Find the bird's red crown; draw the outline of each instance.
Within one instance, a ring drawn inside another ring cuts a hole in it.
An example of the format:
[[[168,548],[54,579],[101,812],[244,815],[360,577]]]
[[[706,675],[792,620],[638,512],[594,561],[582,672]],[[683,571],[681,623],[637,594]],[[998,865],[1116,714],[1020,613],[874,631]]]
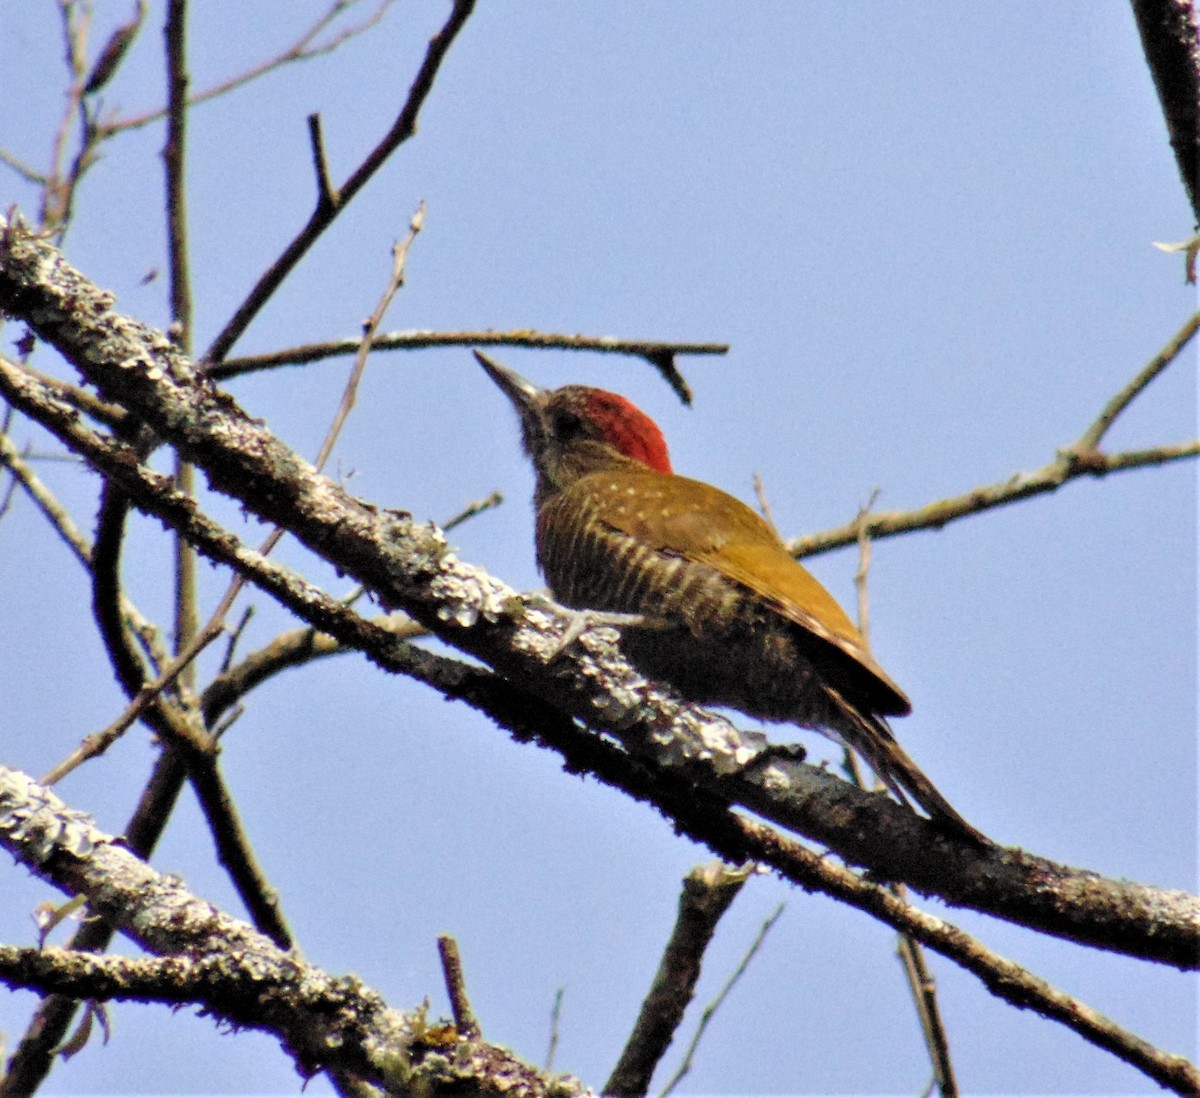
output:
[[[661,431],[652,419],[624,397],[614,393],[597,389],[586,389],[582,394],[583,413],[597,427],[605,441],[627,457],[638,461],[664,474],[672,473],[667,445]]]

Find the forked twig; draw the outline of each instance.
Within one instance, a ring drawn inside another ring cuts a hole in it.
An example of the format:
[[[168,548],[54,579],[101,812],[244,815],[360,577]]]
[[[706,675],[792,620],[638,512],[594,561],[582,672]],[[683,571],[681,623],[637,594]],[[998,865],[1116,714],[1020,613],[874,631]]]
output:
[[[604,1095],[641,1096],[647,1093],[653,1074],[670,1045],[686,1010],[694,995],[704,954],[714,934],[718,923],[752,872],[752,867],[734,868],[717,861],[694,867],[684,879],[675,923],[649,990],[621,1055],[604,1088]]]
[[[271,58],[190,96],[186,102],[190,108],[233,91],[285,65],[331,53],[347,41],[367,31],[379,23],[395,0],[381,0],[376,9],[369,16],[332,36],[327,41],[313,45],[315,39],[345,10],[359,0],[333,0],[328,9],[290,46]],[[104,136],[116,135],[125,131],[137,129],[162,119],[167,113],[163,108],[106,123],[103,127]]]
[[[440,31],[431,38],[425,57],[411,86],[406,100],[388,132],[340,188],[336,188],[334,203],[318,201],[308,222],[257,282],[222,330],[213,341],[204,357],[210,364],[221,361],[278,287],[332,222],[396,149],[416,132],[417,120],[421,109],[432,88],[441,65],[454,41],[474,9],[475,0],[453,0],[451,13]]]
[[[768,934],[783,913],[786,906],[782,901],[770,916],[764,921],[751,944],[714,999],[705,1007],[680,1065],[660,1093],[659,1098],[666,1098],[690,1071],[696,1051],[708,1025],[761,948]]]
[[[975,488],[965,493],[907,511],[880,512],[853,520],[839,527],[790,540],[787,548],[800,559],[856,543],[863,528],[874,539],[939,528],[957,519],[1052,491],[1082,475],[1097,476],[1200,456],[1200,439],[1139,450],[1108,454],[1094,448],[1120,413],[1176,358],[1200,328],[1200,312],[1196,313],[1123,389],[1108,402],[1095,421],[1073,443],[1060,449],[1053,461],[1030,473],[1017,473],[1003,481]]]

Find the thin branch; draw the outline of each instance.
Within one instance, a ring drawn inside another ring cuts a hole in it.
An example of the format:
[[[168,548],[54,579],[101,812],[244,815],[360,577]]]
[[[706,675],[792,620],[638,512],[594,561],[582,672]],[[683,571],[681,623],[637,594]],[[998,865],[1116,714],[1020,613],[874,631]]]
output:
[[[137,0],[133,16],[125,23],[115,28],[94,63],[84,85],[83,95],[92,95],[102,90],[114,75],[140,30],[146,14],[146,0]]]
[[[375,309],[365,324],[355,362],[336,413],[315,460],[314,467],[319,472],[323,469],[351,410],[355,404],[358,387],[364,372],[372,340],[392,300],[403,284],[408,251],[424,224],[425,206],[422,201],[411,219],[408,233],[404,240],[395,244],[392,251],[393,265],[388,284]]]
[[[1108,455],[1098,452],[1082,456],[1069,450],[1060,451],[1058,458],[1032,473],[1017,473],[1005,480],[911,510],[878,512],[867,517],[865,526],[873,540],[914,532],[940,529],[952,521],[1056,490],[1068,482],[1083,476],[1101,477],[1111,473],[1156,466],[1200,456],[1200,440],[1189,440],[1181,443]],[[786,541],[789,551],[798,558],[805,558],[854,544],[863,525],[858,518],[842,526]]]
[[[185,354],[191,354],[192,309],[188,239],[186,180],[187,97],[189,82],[186,53],[187,0],[168,0],[165,27],[168,109],[165,142],[162,155],[165,175],[165,200],[169,265],[171,325],[169,331],[177,347]],[[191,641],[199,625],[198,618],[195,551],[176,533],[174,546],[175,573],[174,638],[177,653]],[[180,454],[175,455],[175,477],[180,490],[189,496],[194,495],[194,470]],[[195,687],[195,664],[191,663],[180,669],[179,680],[184,689],[191,690]]]
[[[480,1027],[471,1007],[463,973],[461,956],[457,942],[451,935],[438,935],[437,941],[444,979],[456,1029],[461,1036],[471,1040],[479,1039]]]
[[[147,689],[145,670],[130,642],[121,611],[122,601],[119,565],[129,502],[124,492],[110,481],[105,484],[96,541],[91,557],[94,614],[122,688],[135,699],[118,720],[100,732],[87,736],[73,754],[46,774],[44,784],[56,782],[85,761],[102,753],[141,714],[164,742],[181,750],[205,817],[217,847],[219,861],[227,868],[241,897],[260,929],[285,948],[292,942],[273,890],[265,880],[217,769],[214,740],[199,723],[194,705],[172,703],[161,692],[173,682],[170,675],[160,677],[157,689]],[[176,673],[186,665],[177,660],[168,666]]]
[[[177,600],[177,625],[191,626],[186,637],[177,632],[177,654],[152,682],[145,682],[140,672],[124,671],[126,681],[140,680],[138,687],[128,689],[132,699],[123,713],[106,728],[87,737],[76,751],[43,777],[47,785],[56,783],[87,760],[105,752],[165,691],[180,681],[187,688],[185,677],[199,653],[221,634],[226,617],[246,581],[237,573],[203,629],[195,629],[194,599],[194,564],[187,570],[180,568],[180,590]],[[337,413],[321,447],[315,468],[322,468],[353,405],[355,391],[365,365],[372,331],[377,327],[387,306],[403,281],[406,254],[423,222],[423,204],[413,218],[407,238],[393,249],[393,271],[389,284],[365,330],[361,349]],[[247,843],[233,843],[245,851],[242,857],[229,856],[228,866],[246,865],[249,880],[260,878]],[[258,551],[265,557],[278,542],[285,531],[277,525]],[[192,735],[189,741],[197,756],[206,756],[212,747],[211,740]],[[192,560],[192,550],[182,536],[177,535],[178,561]],[[258,893],[266,899],[260,909],[271,914],[274,910],[273,895],[265,887]],[[181,482],[180,472],[191,467],[177,465],[177,484],[184,495],[191,496],[190,484]],[[224,834],[227,829],[216,815],[209,818],[216,834]],[[268,924],[282,934],[282,922],[270,914]],[[193,583],[185,588],[181,580],[192,574]],[[216,795],[216,788],[208,783],[208,793]],[[183,610],[189,606],[194,609],[184,617]]]
[[[187,100],[187,106],[192,107],[231,92],[287,64],[304,61],[331,53],[347,41],[367,31],[379,23],[395,0],[382,0],[372,14],[317,45],[311,44],[340,14],[359,0],[334,0],[324,14],[289,47],[273,57],[197,93]],[[161,119],[167,114],[166,108],[152,111],[107,123],[104,128],[106,136],[143,127]]]
[[[105,487],[97,538],[92,556],[93,602],[97,623],[123,689],[136,700],[117,721],[98,733],[87,736],[78,749],[45,776],[44,785],[56,782],[83,762],[103,752],[141,714],[162,739],[182,751],[203,812],[215,842],[220,863],[226,867],[242,899],[261,930],[285,948],[292,942],[274,893],[263,876],[217,768],[215,740],[199,723],[194,705],[174,703],[161,693],[172,682],[170,675],[161,676],[156,689],[147,689],[145,671],[131,646],[119,612],[121,601],[119,565],[129,499],[110,481]],[[177,673],[185,666],[177,658],[170,666]]]
[[[934,1081],[942,1098],[957,1098],[958,1090],[946,1031],[942,1020],[936,985],[927,965],[921,944],[911,936],[901,932],[898,937],[897,951],[904,963],[905,973],[932,1067]],[[854,577],[858,606],[858,630],[869,644],[869,591],[868,584],[871,561],[871,540],[862,524],[858,540],[859,562]],[[853,751],[848,746],[845,750],[846,770],[854,784],[866,788]],[[880,492],[876,488],[858,514],[861,525]],[[892,883],[887,886],[901,899],[906,898],[903,884]]]
[[[315,176],[317,181],[318,207],[329,209],[336,207],[338,197],[331,180],[324,143],[320,113],[311,113],[307,119]]]
[[[1015,1006],[1030,1009],[1069,1028],[1094,1045],[1108,1051],[1157,1082],[1183,1096],[1200,1093],[1200,1070],[1181,1056],[1166,1053],[1013,962],[994,953],[951,923],[911,907],[889,889],[872,884],[791,840],[778,841],[763,824],[734,817],[747,838],[758,836],[773,850],[770,856],[762,859],[779,870],[788,865],[790,879],[798,880],[811,873],[810,886],[850,902],[946,957],[977,976],[994,995]]]
[[[401,110],[387,134],[336,192],[337,200],[333,205],[318,203],[309,221],[260,279],[210,346],[203,358],[210,363],[221,361],[282,282],[321,235],[395,150],[415,133],[420,111],[432,88],[439,70],[451,46],[473,11],[475,0],[453,0],[452,11],[442,29],[431,39],[428,50]]]
[[[552,1071],[560,1037],[560,1028],[565,988],[560,986],[556,991],[550,1015],[550,1031],[544,1069],[548,1072]]]
[[[954,520],[1053,491],[1069,481],[1085,475],[1099,477],[1115,472],[1157,465],[1200,456],[1200,439],[1111,455],[1094,448],[1115,420],[1164,368],[1176,359],[1200,328],[1200,312],[1196,313],[1102,410],[1097,418],[1073,444],[1059,450],[1054,460],[1032,473],[1017,473],[1002,481],[908,511],[891,511],[860,517],[842,526],[788,541],[788,549],[797,557],[807,557],[856,543],[863,531],[873,539],[932,529],[939,529]]]
[[[8,467],[14,478],[14,482],[22,487],[82,566],[90,572],[92,565],[92,544],[77,526],[70,515],[32,470],[7,434],[0,433],[0,467]],[[168,657],[159,630],[146,619],[132,602],[122,594],[119,609],[125,625],[137,638],[146,653],[157,666],[165,662]]]
[[[460,525],[489,510],[499,506],[504,502],[503,493],[499,490],[493,490],[489,495],[478,500],[469,502],[462,510],[440,525],[443,532],[450,532]]]
[[[250,692],[254,687],[287,669],[305,665],[320,658],[344,653],[349,650],[333,638],[308,627],[288,631],[277,636],[271,641],[214,678],[202,693],[202,705],[207,725],[212,728],[222,715]]]
[[[776,909],[761,926],[755,938],[717,995],[705,1008],[679,1067],[660,1093],[660,1098],[666,1098],[690,1071],[696,1050],[710,1022],[762,946],[767,935],[781,916],[785,907],[781,902]]]
[[[181,645],[175,656],[152,682],[148,682],[136,691],[125,711],[105,729],[87,738],[76,752],[46,776],[47,783],[53,784],[87,759],[103,752],[138,719],[147,708],[154,704],[163,692],[176,684],[202,651],[223,633],[226,618],[246,580],[237,572],[204,626],[194,630],[187,642]],[[353,402],[353,390],[365,361],[365,354],[351,378],[338,412],[318,456],[318,469],[326,460]],[[403,250],[398,250],[392,283],[380,307],[381,311],[398,287],[397,276],[402,280],[404,255],[419,227],[419,210]],[[230,856],[229,867],[246,866],[246,881],[258,880],[259,875],[247,842],[237,842],[245,854],[239,858]],[[277,525],[260,546],[259,555],[267,556],[285,533],[284,527]],[[269,913],[274,907],[273,891],[265,888],[258,892],[263,902],[250,901],[250,906]],[[207,756],[215,746],[209,737],[190,741],[198,756]],[[209,818],[215,835],[228,829],[216,815]],[[278,933],[286,933],[281,923],[271,917],[270,923]],[[191,493],[181,486],[182,495],[190,497]],[[181,537],[179,543],[186,546],[186,539]]]
[[[936,982],[926,960],[921,944],[906,933],[897,936],[897,953],[901,960],[911,991],[933,1069],[934,1084],[942,1098],[956,1098],[959,1092],[949,1045],[948,1035],[942,1017]],[[897,886],[897,895],[904,899],[903,886]]]
[[[229,638],[225,653],[220,665],[220,673],[225,674],[229,671],[238,645],[255,612],[255,605],[251,604],[245,607],[238,622],[231,632]],[[211,726],[212,721],[206,721],[206,725]]]
[[[81,386],[77,386],[42,372],[26,364],[25,369],[54,392],[58,398],[88,415],[98,422],[110,428],[121,437],[129,437],[129,417],[125,410],[116,405],[104,401]]]
[[[694,993],[700,976],[703,957],[720,920],[752,872],[752,867],[732,868],[718,861],[694,867],[683,880],[676,921],[648,993],[619,1059],[603,1089],[605,1095],[641,1097],[647,1093],[653,1074],[669,1047]]]
[[[245,579],[240,573],[236,574],[203,628],[193,629],[185,644],[181,643],[174,658],[163,668],[155,679],[131,691],[131,703],[108,727],[89,736],[71,756],[44,777],[47,784],[54,784],[86,760],[104,752],[151,706],[156,704],[161,694],[179,682],[186,688],[188,683],[182,679],[200,653],[221,635],[228,613],[244,585]],[[365,350],[356,365],[340,407],[318,455],[318,470],[327,458],[353,403],[355,386],[365,364]],[[377,311],[380,316],[402,281],[404,261],[408,247],[419,230],[422,207],[415,216],[404,246],[396,248],[392,281]],[[188,733],[186,722],[182,727],[197,757],[207,757],[215,747],[210,738]],[[246,865],[248,881],[259,878],[248,843],[238,842],[244,853],[242,858],[230,857],[229,866]],[[268,555],[286,531],[277,525],[258,550],[262,556]],[[250,906],[269,913],[274,907],[273,892],[261,889],[262,904],[250,900]],[[227,831],[217,815],[209,819],[215,835]],[[269,923],[278,933],[285,933],[281,922],[271,917]],[[189,557],[191,551],[183,537],[177,542]],[[191,491],[181,483],[180,491],[189,498]],[[195,624],[190,615],[186,622]]]
[[[7,433],[0,433],[0,467],[9,469],[16,484],[20,485],[80,563],[86,568],[90,568],[91,545],[85,534],[79,529],[71,516],[31,468],[18,448]]]
[[[295,942],[283,913],[278,894],[268,881],[245,831],[238,812],[215,760],[209,764],[189,767],[189,780],[195,792],[216,847],[218,863],[225,869],[258,930],[283,949],[291,949]]]
[[[775,534],[780,537],[779,533],[761,475],[755,470],[752,479],[755,494],[761,516]]]
[[[729,344],[710,342],[665,342],[540,332],[527,329],[504,331],[485,329],[450,332],[423,330],[400,331],[382,334],[372,341],[372,350],[418,350],[441,347],[497,346],[592,352],[641,357],[649,361],[661,355],[725,355],[729,349]],[[210,374],[214,379],[224,379],[283,366],[306,364],[357,353],[360,339],[346,339],[295,347],[260,355],[231,358],[211,367]]]
[[[66,65],[70,77],[62,115],[53,143],[49,178],[44,189],[40,215],[41,223],[51,229],[59,229],[68,221],[74,187],[77,180],[67,176],[66,164],[69,135],[74,128],[77,116],[84,115],[83,96],[86,45],[90,24],[90,10],[85,7],[81,15],[78,5],[68,0],[59,0],[59,10],[62,18]],[[84,118],[83,127],[86,136],[87,124]],[[77,157],[75,164],[82,163]]]
[[[4,149],[0,147],[0,162],[6,164],[16,172],[28,183],[44,188],[49,182],[49,177],[26,164],[17,157]]]
[[[857,602],[857,616],[858,630],[870,648],[870,627],[868,581],[871,561],[871,538],[867,530],[866,520],[871,508],[879,496],[880,488],[874,488],[865,505],[860,508],[856,521],[859,527],[858,541],[859,561],[854,577]]]
[[[1117,418],[1178,356],[1200,329],[1200,311],[1191,316],[1165,346],[1152,357],[1147,363],[1105,406],[1094,422],[1083,432],[1071,449],[1082,455],[1094,451]]]

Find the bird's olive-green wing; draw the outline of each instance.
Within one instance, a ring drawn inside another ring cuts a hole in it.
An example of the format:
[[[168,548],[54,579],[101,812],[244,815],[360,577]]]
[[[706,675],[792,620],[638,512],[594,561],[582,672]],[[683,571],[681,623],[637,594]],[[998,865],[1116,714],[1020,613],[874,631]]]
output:
[[[841,650],[895,693],[896,712],[908,711],[908,699],[872,658],[859,631],[824,586],[792,558],[772,528],[742,501],[706,483],[634,466],[591,474],[574,488],[585,491],[593,501],[598,519],[650,547],[709,565],[762,598],[772,609]]]

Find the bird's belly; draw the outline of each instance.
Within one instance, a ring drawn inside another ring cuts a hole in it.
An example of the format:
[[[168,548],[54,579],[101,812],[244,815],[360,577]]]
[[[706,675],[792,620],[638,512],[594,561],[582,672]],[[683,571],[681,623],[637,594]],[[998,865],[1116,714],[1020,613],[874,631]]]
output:
[[[647,615],[647,627],[623,627],[621,649],[627,657],[646,677],[667,682],[693,703],[733,708],[762,720],[789,721],[812,727],[826,726],[836,714],[822,684],[826,671],[821,662],[832,654],[824,643],[806,634],[714,567],[646,547],[630,537],[577,538],[568,554],[543,553],[544,570],[555,597],[571,607]]]
[[[837,717],[822,684],[820,668],[802,654],[789,631],[736,623],[716,633],[697,636],[685,626],[649,627],[627,627],[622,630],[621,649],[633,665],[649,677],[669,683],[689,700],[704,705],[729,707],[763,720],[793,722],[808,727],[826,727]]]

